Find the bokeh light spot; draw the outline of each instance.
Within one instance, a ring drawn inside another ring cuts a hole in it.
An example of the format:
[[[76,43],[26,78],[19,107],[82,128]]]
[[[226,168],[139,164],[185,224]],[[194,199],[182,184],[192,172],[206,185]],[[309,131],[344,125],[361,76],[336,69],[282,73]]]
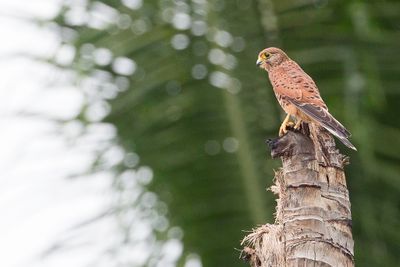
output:
[[[186,30],[190,28],[191,24],[191,18],[188,14],[179,12],[174,15],[172,19],[172,23],[175,28],[179,30]]]
[[[136,70],[137,66],[135,62],[132,59],[124,57],[119,57],[115,59],[112,65],[112,68],[117,74],[124,75],[128,76],[133,74]]]
[[[145,20],[143,19],[137,19],[132,23],[131,28],[132,32],[137,35],[140,35],[146,32],[151,28],[151,24]]]
[[[201,267],[204,265],[202,265],[200,257],[196,254],[190,254],[186,257],[186,261],[184,267]]]
[[[132,20],[130,16],[126,14],[121,14],[118,19],[118,20],[117,24],[120,29],[127,29],[131,26],[132,22]]]
[[[227,137],[223,142],[223,147],[225,151],[229,153],[233,153],[236,152],[239,146],[239,143],[237,139],[233,137]]]
[[[234,52],[240,52],[244,50],[246,44],[244,38],[240,37],[235,37],[233,40],[231,47]]]
[[[208,70],[207,72],[207,67],[203,64],[197,64],[193,66],[192,69],[191,73],[193,78],[200,80],[200,79],[204,79],[206,77]]]
[[[133,168],[134,167],[138,164],[140,159],[138,155],[136,153],[132,153],[126,153],[124,159],[124,165],[129,168]]]
[[[198,21],[194,21],[191,28],[191,32],[196,36],[200,36],[204,35],[207,31],[207,25],[204,21],[196,20]]]
[[[231,78],[226,74],[222,72],[218,71],[215,71],[210,74],[209,79],[210,83],[214,86],[220,88],[228,88]]]
[[[172,227],[169,229],[167,234],[169,238],[182,239],[184,234],[182,229],[179,227],[175,227],[177,226],[173,227]]]
[[[222,50],[217,48],[214,48],[210,50],[208,54],[208,58],[211,63],[217,65],[222,65],[225,59],[225,54]]]
[[[93,54],[94,60],[97,65],[104,66],[110,64],[112,60],[112,53],[109,49],[105,48],[98,48],[94,50]]]
[[[215,155],[219,153],[221,148],[220,144],[215,140],[210,140],[205,143],[205,147],[204,148],[206,153],[210,155]]]
[[[111,110],[111,108],[109,104],[107,102],[103,101],[96,101],[96,102],[88,106],[88,107],[85,112],[85,117],[88,121],[95,122],[101,121],[104,117],[108,115]]]
[[[75,47],[67,44],[65,44],[61,46],[57,52],[56,57],[55,55],[55,60],[58,64],[63,65],[70,65],[72,62],[74,58],[76,52]]]
[[[138,182],[144,185],[150,184],[149,183],[152,181],[153,177],[153,173],[152,169],[146,166],[143,166],[139,168],[136,174],[136,179],[137,177]]]
[[[129,87],[130,83],[128,78],[123,76],[117,76],[115,79],[115,83],[117,87],[120,92],[126,91]]]
[[[220,46],[225,47],[227,47],[232,44],[233,40],[233,38],[231,34],[229,32],[225,31],[217,31],[214,37],[215,42]]]
[[[182,50],[188,47],[190,40],[187,35],[183,34],[175,34],[171,40],[171,43],[174,49],[175,48],[177,50]]]
[[[127,7],[134,10],[139,9],[142,5],[143,4],[142,0],[122,0],[122,3]]]

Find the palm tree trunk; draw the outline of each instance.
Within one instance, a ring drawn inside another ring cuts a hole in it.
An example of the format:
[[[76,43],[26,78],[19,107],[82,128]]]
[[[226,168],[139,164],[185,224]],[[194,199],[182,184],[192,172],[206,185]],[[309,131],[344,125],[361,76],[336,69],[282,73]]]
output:
[[[291,266],[354,266],[354,259],[350,203],[343,167],[348,163],[348,158],[340,154],[336,148],[333,138],[326,131],[315,126],[303,124],[305,130],[301,133],[290,131],[282,137],[277,139],[268,141],[273,158],[281,157],[283,166],[275,175],[275,184],[270,188],[278,196],[276,218],[275,224],[266,224],[256,229],[244,238],[242,245],[246,245],[242,254],[244,259],[248,260],[252,267]]]

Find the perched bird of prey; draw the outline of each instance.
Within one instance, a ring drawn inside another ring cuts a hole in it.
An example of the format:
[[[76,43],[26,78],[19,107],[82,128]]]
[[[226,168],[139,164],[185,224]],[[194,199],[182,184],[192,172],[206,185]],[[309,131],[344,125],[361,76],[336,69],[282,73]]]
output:
[[[267,71],[271,83],[277,99],[279,103],[287,115],[282,124],[279,131],[280,137],[287,132],[286,128],[290,123],[290,116],[296,117],[295,129],[299,129],[302,121],[309,123],[313,123],[321,126],[337,137],[349,148],[356,150],[356,148],[352,145],[348,139],[351,135],[349,131],[327,111],[329,110],[321,97],[318,89],[312,78],[294,61],[289,58],[281,49],[271,47],[265,49],[259,53],[256,65]]]

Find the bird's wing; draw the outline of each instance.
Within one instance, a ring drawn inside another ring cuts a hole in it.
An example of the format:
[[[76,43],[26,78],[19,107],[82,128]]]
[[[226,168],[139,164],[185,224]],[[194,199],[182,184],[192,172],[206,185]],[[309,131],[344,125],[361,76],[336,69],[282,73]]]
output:
[[[298,101],[294,99],[287,99],[299,109],[321,125],[323,127],[338,138],[344,144],[348,147],[354,150],[358,150],[355,147],[348,139],[351,135],[349,131],[338,121],[324,108],[313,103],[309,103]]]
[[[288,98],[288,100],[303,112],[313,119],[319,123],[325,128],[338,137],[341,138],[341,137],[348,138],[351,136],[350,132],[338,121],[324,108],[313,103],[309,103],[302,101],[296,101],[298,100]]]

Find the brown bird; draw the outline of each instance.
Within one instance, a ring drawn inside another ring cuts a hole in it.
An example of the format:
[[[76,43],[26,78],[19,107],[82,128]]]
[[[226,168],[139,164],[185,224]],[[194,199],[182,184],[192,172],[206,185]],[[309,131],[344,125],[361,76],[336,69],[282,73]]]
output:
[[[282,124],[279,131],[280,137],[287,132],[287,127],[291,122],[289,121],[291,116],[296,117],[295,129],[299,129],[302,121],[309,123],[313,123],[321,126],[337,137],[349,148],[356,150],[355,146],[347,139],[351,136],[349,131],[327,111],[329,110],[321,97],[318,89],[312,78],[294,61],[289,58],[281,49],[271,47],[265,49],[259,53],[256,64],[267,71],[271,83],[277,99],[279,103],[287,115]]]

